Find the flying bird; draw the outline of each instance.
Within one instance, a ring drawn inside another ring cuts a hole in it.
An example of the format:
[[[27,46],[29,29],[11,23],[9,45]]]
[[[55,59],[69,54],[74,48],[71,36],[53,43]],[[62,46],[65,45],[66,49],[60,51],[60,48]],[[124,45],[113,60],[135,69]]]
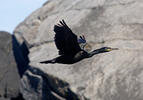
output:
[[[62,20],[56,25],[54,25],[55,39],[55,44],[57,48],[59,51],[59,56],[53,59],[40,62],[41,63],[46,63],[44,64],[51,63],[57,63],[68,64],[72,64],[77,62],[85,58],[87,58],[91,57],[96,54],[107,52],[114,50],[118,50],[118,48],[104,47],[103,47],[99,49],[94,50],[90,52],[89,53],[86,49],[86,47],[91,48],[91,47],[86,41],[85,37],[83,36],[81,36],[78,38],[67,25],[64,20]]]

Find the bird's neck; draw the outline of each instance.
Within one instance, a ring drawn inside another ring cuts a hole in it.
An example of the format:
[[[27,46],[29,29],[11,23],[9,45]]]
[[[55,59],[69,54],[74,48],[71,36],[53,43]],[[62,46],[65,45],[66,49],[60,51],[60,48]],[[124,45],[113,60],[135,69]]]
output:
[[[83,58],[87,58],[88,54],[88,53],[84,51],[82,51],[78,52],[74,57],[73,60],[76,62],[82,60]]]
[[[90,52],[88,57],[91,57],[97,54],[103,53],[107,52],[106,51],[100,48],[101,49],[97,49]]]
[[[98,49],[92,51],[88,53],[87,52],[83,50],[77,53],[73,58],[74,62],[76,62],[82,60],[84,58],[88,58],[94,56],[94,55],[107,52],[108,51],[104,51],[106,50],[102,48]]]

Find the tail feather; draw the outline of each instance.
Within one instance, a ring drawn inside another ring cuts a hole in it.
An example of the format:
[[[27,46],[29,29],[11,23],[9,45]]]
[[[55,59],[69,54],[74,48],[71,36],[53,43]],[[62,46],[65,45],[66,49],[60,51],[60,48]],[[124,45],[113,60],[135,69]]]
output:
[[[56,60],[49,60],[40,62],[42,64],[52,63],[52,64],[57,62],[54,61]]]

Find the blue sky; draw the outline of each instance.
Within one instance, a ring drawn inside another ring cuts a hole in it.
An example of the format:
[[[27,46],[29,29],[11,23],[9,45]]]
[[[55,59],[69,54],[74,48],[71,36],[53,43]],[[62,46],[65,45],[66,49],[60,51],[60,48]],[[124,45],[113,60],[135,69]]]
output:
[[[40,7],[43,6],[41,5],[47,1],[48,0],[0,0],[0,30],[2,30],[7,31],[12,33],[16,26],[34,11]]]

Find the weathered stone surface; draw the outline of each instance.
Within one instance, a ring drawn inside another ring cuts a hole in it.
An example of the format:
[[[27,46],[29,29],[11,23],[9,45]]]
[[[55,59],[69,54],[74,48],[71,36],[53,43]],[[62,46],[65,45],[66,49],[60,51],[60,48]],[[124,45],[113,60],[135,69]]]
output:
[[[38,97],[42,98],[42,90],[45,86],[41,84],[47,84],[47,92],[45,90],[44,94],[51,91],[63,99],[72,100],[69,98],[68,92],[71,91],[71,98],[75,97],[82,100],[87,100],[85,99],[94,100],[142,100],[143,96],[143,61],[142,63],[143,57],[143,17],[142,11],[143,7],[143,0],[48,0],[43,6],[33,13],[20,24],[15,30],[14,34],[20,44],[21,44],[26,40],[29,44],[29,50],[30,68],[25,74],[22,79],[22,85],[21,89],[26,99],[32,95],[36,95],[37,97],[28,100],[37,100]],[[87,41],[92,43],[94,49],[104,46],[116,47],[120,50],[93,56],[95,57],[85,59],[75,64],[70,65],[58,64],[49,64],[43,65],[38,62],[59,56],[53,41],[54,38],[53,25],[57,23],[60,19],[64,19],[67,23],[77,35],[84,34],[86,37]],[[32,83],[28,82],[34,79],[29,77],[34,77],[37,85],[37,87],[34,87],[35,90],[31,90]],[[63,82],[68,84],[64,85],[58,85],[64,83]]]
[[[2,31],[0,31],[0,100],[7,100],[11,98],[16,98],[19,94],[20,90],[19,92],[20,82],[20,77],[18,72],[17,65],[15,61],[15,56],[14,58],[13,50],[12,37],[9,33]]]

